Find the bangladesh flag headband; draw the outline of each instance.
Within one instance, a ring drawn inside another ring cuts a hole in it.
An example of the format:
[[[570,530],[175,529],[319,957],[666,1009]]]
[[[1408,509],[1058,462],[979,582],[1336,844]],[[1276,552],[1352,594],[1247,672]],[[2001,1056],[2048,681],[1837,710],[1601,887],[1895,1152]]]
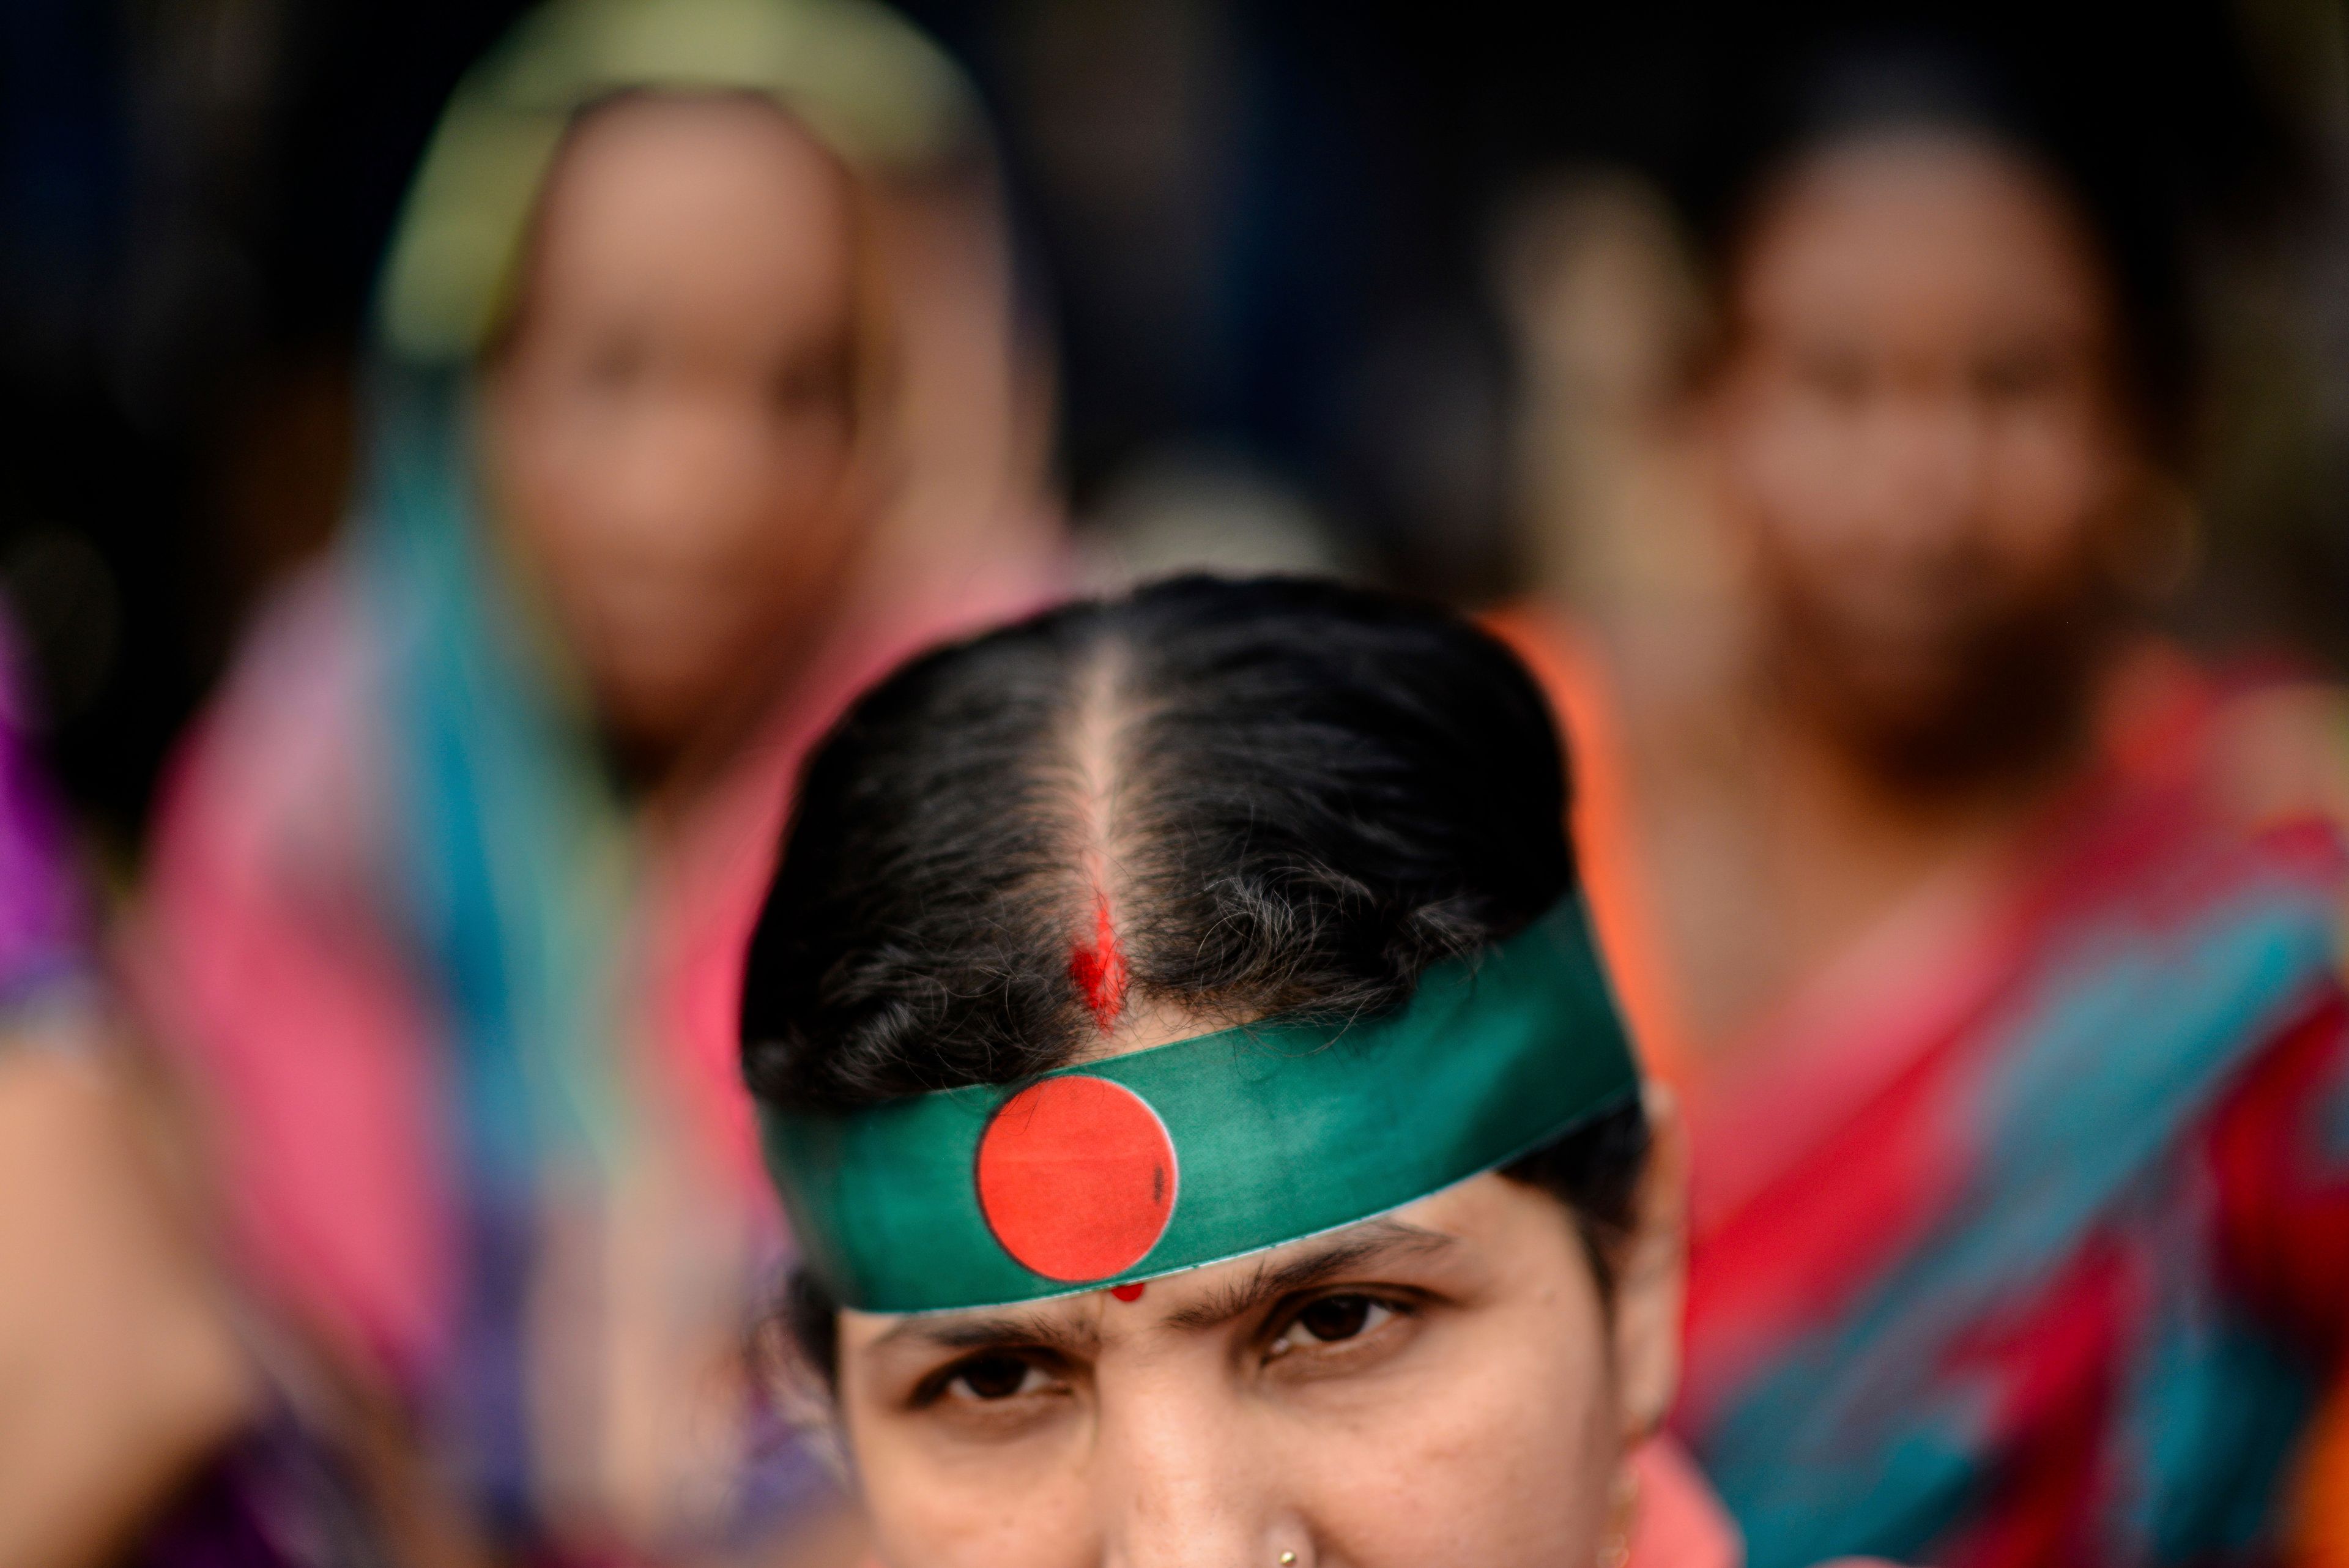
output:
[[[995,1306],[1125,1284],[1254,1252],[1382,1214],[1538,1148],[1638,1094],[1639,1077],[1578,898],[1570,897],[1515,938],[1430,969],[1406,1007],[1375,1020],[1344,1023],[1279,1017],[1054,1072],[1021,1084],[952,1089],[843,1113],[763,1111],[765,1154],[808,1263],[841,1303],[871,1312],[910,1313]]]

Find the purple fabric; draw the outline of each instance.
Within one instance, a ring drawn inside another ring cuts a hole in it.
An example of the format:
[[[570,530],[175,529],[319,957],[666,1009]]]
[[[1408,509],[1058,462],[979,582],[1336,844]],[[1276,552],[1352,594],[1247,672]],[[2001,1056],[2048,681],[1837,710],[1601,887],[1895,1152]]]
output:
[[[124,1568],[380,1568],[387,1554],[357,1484],[331,1453],[282,1410],[254,1427],[212,1459],[164,1510],[124,1563]]]
[[[0,617],[0,1004],[15,1001],[47,981],[79,969],[84,958],[86,912],[74,877],[62,814],[35,758],[22,656],[13,628]]]

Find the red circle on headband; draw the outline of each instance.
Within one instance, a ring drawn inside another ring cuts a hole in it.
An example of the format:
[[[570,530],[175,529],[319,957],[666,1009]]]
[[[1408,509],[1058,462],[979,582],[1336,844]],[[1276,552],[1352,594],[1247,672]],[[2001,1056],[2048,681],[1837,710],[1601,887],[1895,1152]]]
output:
[[[1027,1269],[1055,1282],[1079,1282],[1113,1276],[1142,1262],[1164,1233],[1175,1201],[1178,1167],[1170,1136],[1150,1105],[1132,1090],[1103,1078],[1077,1075],[1046,1079],[1013,1096],[998,1109],[980,1139],[976,1166],[977,1192],[987,1223],[1000,1245]]]

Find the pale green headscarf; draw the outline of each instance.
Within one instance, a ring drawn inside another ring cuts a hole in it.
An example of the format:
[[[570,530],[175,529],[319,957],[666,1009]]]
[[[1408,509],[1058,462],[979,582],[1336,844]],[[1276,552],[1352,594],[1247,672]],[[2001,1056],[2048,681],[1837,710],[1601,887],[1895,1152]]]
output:
[[[557,147],[574,114],[601,98],[634,88],[761,92],[789,109],[850,167],[870,174],[910,173],[943,162],[978,140],[981,117],[962,73],[931,42],[891,11],[862,0],[560,0],[530,16],[466,77],[445,111],[409,193],[381,283],[378,325],[385,348],[399,357],[427,363],[470,359],[508,300],[524,229]]]

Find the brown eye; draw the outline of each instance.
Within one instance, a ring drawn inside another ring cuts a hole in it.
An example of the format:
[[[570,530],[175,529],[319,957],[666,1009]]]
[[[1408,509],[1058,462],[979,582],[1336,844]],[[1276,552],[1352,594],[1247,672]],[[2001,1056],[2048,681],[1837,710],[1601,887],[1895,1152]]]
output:
[[[2024,351],[1996,356],[1977,368],[1976,381],[1979,394],[1989,401],[2014,401],[2044,394],[2060,379],[2061,369],[2052,353]]]
[[[1419,1309],[1407,1301],[1357,1293],[1340,1293],[1314,1299],[1297,1308],[1267,1348],[1267,1361],[1277,1361],[1302,1353],[1340,1354],[1332,1348],[1360,1340],[1365,1346],[1393,1344],[1392,1337],[1382,1333],[1402,1319],[1416,1316]]]
[[[1871,389],[1871,369],[1861,355],[1847,351],[1824,351],[1811,354],[1801,366],[1802,379],[1813,394],[1840,408],[1854,408],[1868,397]]]
[[[1036,1369],[1028,1361],[1014,1355],[999,1354],[978,1356],[960,1364],[948,1386],[948,1391],[964,1391],[964,1397],[983,1401],[1002,1400],[1015,1396],[1026,1389]]]
[[[646,357],[640,345],[631,337],[623,337],[603,340],[588,354],[583,366],[584,379],[599,390],[608,392],[625,391],[640,379],[645,369]]]
[[[1313,1302],[1300,1311],[1295,1322],[1315,1339],[1326,1344],[1355,1338],[1366,1329],[1380,1303],[1361,1295],[1337,1295]]]
[[[794,358],[771,380],[771,394],[776,410],[787,413],[828,412],[847,404],[851,374],[845,349],[827,352],[802,354]]]

